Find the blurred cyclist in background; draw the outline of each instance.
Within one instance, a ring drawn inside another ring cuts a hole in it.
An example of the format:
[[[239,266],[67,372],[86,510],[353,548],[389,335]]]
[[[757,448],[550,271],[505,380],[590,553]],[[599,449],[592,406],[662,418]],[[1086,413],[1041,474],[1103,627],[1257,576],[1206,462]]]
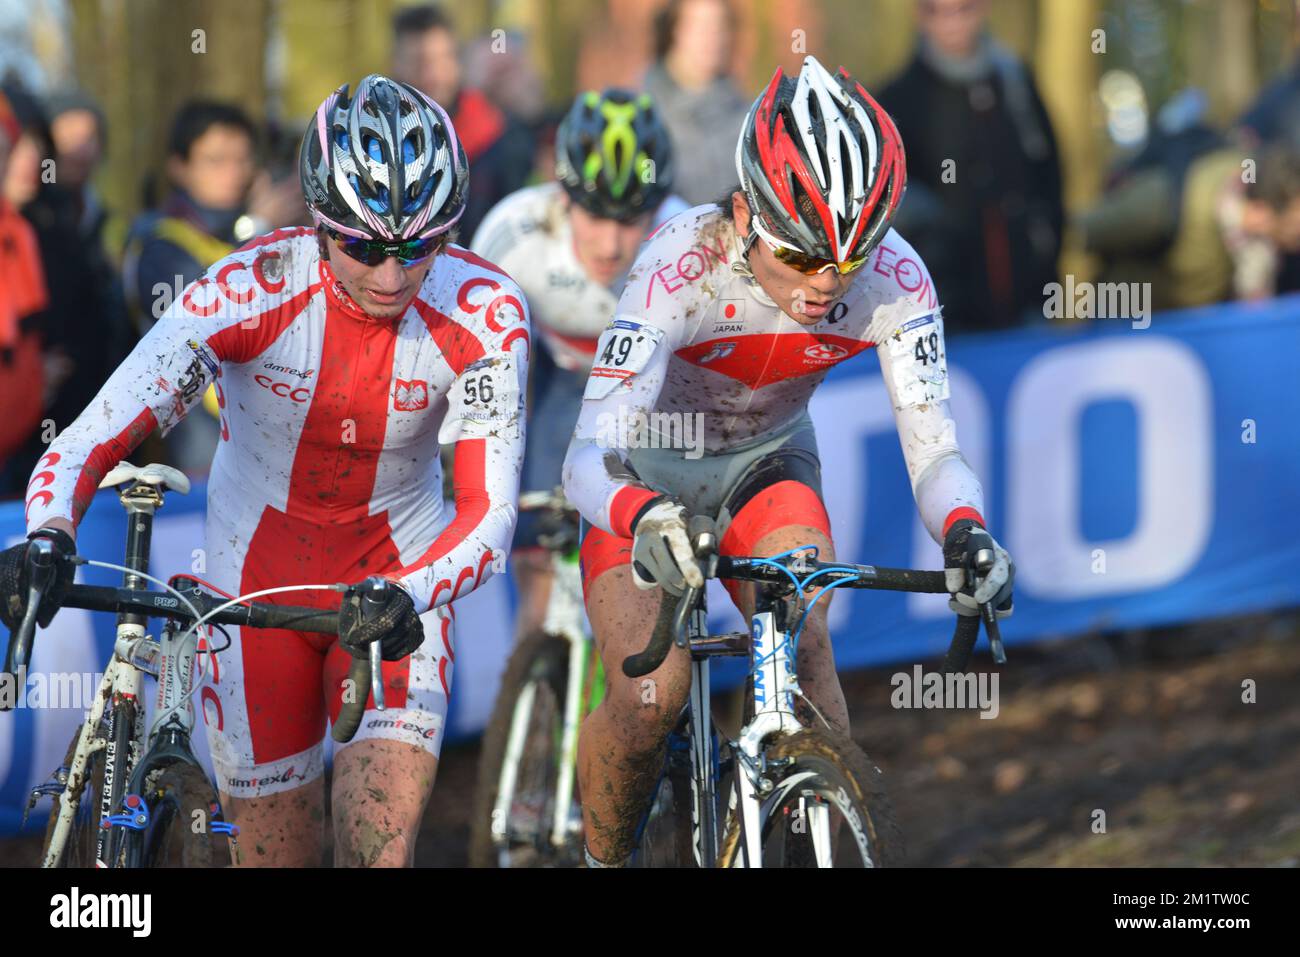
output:
[[[487,215],[473,240],[473,251],[504,268],[525,292],[538,338],[532,361],[530,422],[521,492],[553,490],[560,485],[565,444],[571,435],[600,334],[614,312],[629,268],[647,234],[688,206],[671,192],[676,161],[669,136],[650,96],[610,88],[601,93],[590,91],[578,95],[556,134],[555,181],[510,194]],[[520,516],[514,544],[514,571],[521,595],[516,633],[525,637],[542,624],[552,579],[549,555],[539,544],[539,514],[527,511]]]

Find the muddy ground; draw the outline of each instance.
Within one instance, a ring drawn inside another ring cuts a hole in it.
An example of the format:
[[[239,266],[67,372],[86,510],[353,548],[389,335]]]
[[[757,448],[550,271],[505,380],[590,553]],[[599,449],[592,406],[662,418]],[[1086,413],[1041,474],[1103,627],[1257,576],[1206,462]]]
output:
[[[842,676],[856,739],[884,770],[911,864],[925,866],[1186,866],[1300,866],[1300,613],[1077,639],[1009,649],[1010,664],[1000,671],[1000,714],[984,721],[974,711],[896,710],[890,706],[890,675],[899,669],[860,671]],[[464,866],[478,750],[474,743],[447,748],[416,853],[419,866]],[[0,866],[23,865],[35,857],[40,841],[20,838],[0,841]],[[1243,703],[1243,681],[1254,681],[1257,703]],[[1105,833],[1093,833],[1097,810],[1105,812]]]

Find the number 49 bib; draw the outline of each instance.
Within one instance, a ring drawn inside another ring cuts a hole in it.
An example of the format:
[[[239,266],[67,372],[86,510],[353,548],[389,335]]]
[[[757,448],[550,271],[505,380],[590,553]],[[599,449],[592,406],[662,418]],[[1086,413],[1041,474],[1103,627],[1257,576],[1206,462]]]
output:
[[[602,399],[609,395],[619,384],[644,370],[664,333],[662,329],[628,319],[615,319],[606,328],[599,339],[595,361],[584,394],[584,399]]]
[[[902,408],[946,400],[950,397],[941,317],[938,310],[930,310],[909,317],[889,337],[892,376],[897,406]]]

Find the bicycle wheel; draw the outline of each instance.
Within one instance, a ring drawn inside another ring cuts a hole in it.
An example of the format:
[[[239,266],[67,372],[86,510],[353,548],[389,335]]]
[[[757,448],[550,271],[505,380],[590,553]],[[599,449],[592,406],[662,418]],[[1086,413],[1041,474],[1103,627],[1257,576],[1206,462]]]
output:
[[[565,701],[568,687],[570,643],[564,638],[539,633],[519,643],[508,661],[493,712],[483,738],[471,825],[470,864],[476,867],[514,867],[579,866],[583,860],[581,810],[575,777],[564,814],[567,826],[558,847],[552,840],[560,771]],[[498,809],[498,795],[509,786],[511,799]]]
[[[693,832],[692,808],[693,804],[690,775],[689,751],[675,746],[676,741],[670,741],[665,768],[643,822],[636,852],[632,857],[631,866],[642,868],[696,867],[692,842]]]
[[[848,739],[817,729],[806,729],[771,743],[766,752],[772,788],[763,802],[767,811],[762,822],[761,847],[762,867],[868,867],[897,865],[903,860],[902,842],[883,784],[882,775],[865,753]],[[722,866],[742,866],[741,840],[726,841],[729,856]]]
[[[231,861],[231,848],[227,836],[211,826],[219,817],[219,804],[211,782],[202,768],[180,761],[163,770],[148,791],[149,824],[128,855],[128,866],[202,868],[227,866]]]
[[[67,780],[64,789],[72,792],[76,805],[73,819],[54,867],[96,867],[97,842],[101,833],[100,824],[105,776],[106,750],[101,748],[90,754],[79,780]],[[101,724],[101,732],[110,725],[115,729],[114,754],[117,768],[108,807],[116,807],[123,794],[130,771],[128,758],[131,732],[135,722],[136,710],[134,703],[127,698],[113,706],[111,720]],[[63,798],[56,797],[48,819],[41,854],[41,862],[48,856]],[[72,736],[62,767],[70,769],[83,728],[79,726]],[[120,839],[112,843],[120,856]]]

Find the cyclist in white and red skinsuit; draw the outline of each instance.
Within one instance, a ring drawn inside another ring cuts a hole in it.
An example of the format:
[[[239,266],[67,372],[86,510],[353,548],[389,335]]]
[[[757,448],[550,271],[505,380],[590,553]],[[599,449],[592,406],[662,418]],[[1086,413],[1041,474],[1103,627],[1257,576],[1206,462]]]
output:
[[[186,290],[40,461],[26,495],[29,528],[76,526],[103,475],[155,428],[167,431],[195,406],[214,379],[221,407],[221,438],[208,483],[206,578],[231,595],[299,583],[356,583],[373,574],[392,578],[423,625],[424,641],[408,657],[383,664],[388,711],[367,710],[355,740],[335,753],[333,788],[336,863],[408,865],[437,764],[453,670],[452,605],[502,565],[513,534],[524,434],[523,399],[530,334],[524,298],[507,274],[446,239],[464,207],[466,167],[454,130],[442,109],[414,89],[371,75],[349,99],[346,85],[321,105],[303,146],[304,187],[319,227],[278,230],[225,257]],[[234,645],[215,656],[200,701],[228,817],[240,826],[245,863],[319,865],[323,832],[322,742],[327,718],[336,718],[350,655],[329,635],[228,628]],[[439,448],[454,444],[455,519],[445,524]],[[338,607],[338,593],[313,591],[275,595],[263,601]],[[404,177],[407,215],[383,216],[383,187]],[[372,267],[352,258],[383,238]],[[373,157],[393,154],[394,143],[407,162],[391,166]]]
[[[608,695],[582,726],[578,767],[590,867],[623,864],[667,738],[690,688],[689,656],[677,647],[648,679],[628,680],[620,670],[625,656],[643,650],[656,627],[665,627],[684,586],[704,583],[685,534],[690,514],[716,520],[723,555],[772,555],[801,545],[817,545],[823,560],[835,558],[807,401],[833,365],[874,348],[884,376],[917,505],[928,531],[944,548],[954,602],[969,611],[978,600],[1009,609],[1012,565],[984,529],[982,488],[960,453],[947,404],[949,394],[939,301],[928,272],[909,244],[888,226],[906,185],[902,145],[890,118],[846,72],[833,77],[810,56],[796,79],[778,71],[747,117],[736,152],[741,186],[724,205],[700,206],[668,222],[649,240],[632,271],[612,322],[602,336],[565,466],[565,491],[588,523],[581,554],[587,608],[609,680]],[[802,691],[836,732],[848,734],[848,717],[827,634],[828,594],[813,607],[799,643],[797,669]],[[973,542],[994,549],[998,564],[973,586],[966,578]],[[752,586],[727,586],[744,614],[753,612]]]

